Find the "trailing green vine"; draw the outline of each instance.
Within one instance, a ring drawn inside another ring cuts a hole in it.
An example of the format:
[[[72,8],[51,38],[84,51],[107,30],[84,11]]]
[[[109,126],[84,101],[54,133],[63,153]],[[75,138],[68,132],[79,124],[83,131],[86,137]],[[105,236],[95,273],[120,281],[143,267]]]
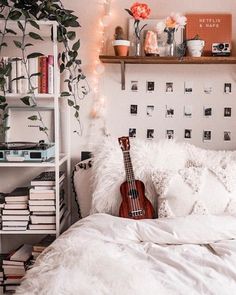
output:
[[[15,21],[22,32],[22,41],[14,40],[14,44],[21,52],[21,57],[25,70],[26,76],[17,77],[14,80],[28,79],[29,90],[26,96],[21,97],[21,102],[30,107],[37,107],[37,96],[35,92],[36,89],[32,82],[33,76],[39,76],[41,73],[36,73],[30,74],[27,63],[27,59],[38,57],[44,54],[37,51],[27,55],[27,49],[34,44],[26,42],[26,36],[36,40],[44,40],[40,35],[40,28],[37,22],[39,20],[47,20],[54,21],[58,24],[57,38],[58,42],[63,44],[63,50],[59,53],[58,58],[60,69],[60,73],[65,73],[67,76],[64,81],[67,86],[67,91],[62,91],[61,96],[66,98],[69,106],[73,108],[74,112],[74,116],[79,124],[77,130],[73,131],[81,135],[82,131],[79,114],[80,108],[80,100],[84,98],[90,90],[85,76],[81,68],[81,61],[78,57],[78,51],[80,47],[80,41],[77,37],[74,29],[80,27],[77,16],[74,15],[72,10],[65,9],[61,1],[57,0],[0,0],[0,19],[2,23],[0,31],[0,57],[3,49],[8,46],[6,39],[7,34],[13,36],[17,33],[8,25],[9,21]],[[7,101],[6,82],[11,73],[12,69],[11,63],[2,63],[0,66],[0,88],[1,92],[0,99],[0,118],[2,122],[1,129],[4,133],[9,127],[4,122],[7,117],[6,109],[8,105]],[[47,128],[44,124],[41,114],[38,111],[37,116],[32,116],[27,119],[40,121],[40,130],[47,134]],[[38,33],[32,32],[29,27],[38,29]]]

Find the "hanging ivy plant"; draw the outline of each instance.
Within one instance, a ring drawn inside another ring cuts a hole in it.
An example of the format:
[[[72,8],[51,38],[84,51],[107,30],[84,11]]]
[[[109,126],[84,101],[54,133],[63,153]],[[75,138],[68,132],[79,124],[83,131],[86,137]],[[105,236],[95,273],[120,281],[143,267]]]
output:
[[[81,135],[82,130],[79,113],[80,109],[80,105],[79,101],[85,97],[89,91],[89,86],[85,76],[81,68],[81,61],[78,56],[78,52],[80,48],[80,41],[77,37],[76,33],[74,29],[80,27],[77,16],[74,15],[72,10],[66,9],[60,0],[0,0],[0,19],[2,23],[0,30],[0,57],[3,49],[8,46],[7,40],[6,36],[16,36],[17,34],[10,26],[9,21],[15,21],[22,33],[20,42],[19,39],[13,41],[16,48],[21,51],[21,59],[25,69],[26,76],[21,76],[12,80],[28,79],[29,90],[26,96],[20,98],[22,103],[30,107],[37,107],[37,97],[35,93],[36,89],[32,82],[33,78],[42,74],[38,73],[29,74],[27,60],[33,58],[42,56],[43,54],[39,52],[33,52],[27,55],[27,49],[33,46],[34,40],[43,41],[43,37],[40,34],[40,27],[37,21],[42,20],[56,21],[57,25],[57,41],[63,45],[63,50],[59,53],[58,58],[60,73],[65,73],[66,78],[64,81],[67,86],[67,91],[62,91],[61,96],[66,98],[69,106],[73,108],[74,112],[74,116],[79,124],[79,127],[74,131]],[[7,63],[1,62],[0,67],[0,88],[1,92],[0,99],[0,117],[3,123],[0,131],[5,132],[9,127],[4,122],[7,118],[7,92],[6,86],[12,70],[11,63]],[[40,111],[36,116],[32,116],[27,119],[41,122],[39,129],[47,134],[47,128],[44,124]],[[33,42],[28,42],[29,37]],[[37,34],[34,29],[38,30]]]

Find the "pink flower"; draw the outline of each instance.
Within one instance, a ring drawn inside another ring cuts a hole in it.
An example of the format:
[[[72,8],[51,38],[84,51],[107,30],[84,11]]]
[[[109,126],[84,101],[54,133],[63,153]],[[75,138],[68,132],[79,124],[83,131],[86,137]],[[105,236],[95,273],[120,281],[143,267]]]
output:
[[[135,20],[147,19],[149,16],[151,12],[151,10],[148,6],[147,4],[143,3],[136,2],[131,6],[130,10]]]

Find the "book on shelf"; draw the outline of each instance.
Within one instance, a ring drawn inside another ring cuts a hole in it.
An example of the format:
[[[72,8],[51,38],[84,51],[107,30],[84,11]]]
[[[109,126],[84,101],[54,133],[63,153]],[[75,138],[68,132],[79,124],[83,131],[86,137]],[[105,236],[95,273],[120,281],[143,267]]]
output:
[[[30,214],[33,215],[43,216],[41,215],[49,216],[53,216],[51,215],[55,216],[55,211],[34,211]]]
[[[46,56],[40,56],[38,59],[38,69],[41,74],[39,77],[38,84],[39,93],[48,93],[48,57]]]
[[[48,93],[53,94],[54,92],[54,56],[52,55],[48,55]]]
[[[20,284],[22,280],[22,276],[8,276],[8,278],[4,280],[4,285],[18,285]]]
[[[52,224],[56,222],[56,217],[55,215],[51,216],[45,216],[31,215],[30,218],[32,224]]]
[[[27,226],[4,226],[3,224],[2,229],[4,231],[25,231],[27,230]]]
[[[28,208],[28,204],[24,202],[17,202],[15,203],[7,203],[4,205],[4,209],[10,209],[14,210],[21,209],[26,209]]]
[[[43,172],[31,181],[31,186],[55,186],[55,171],[46,171],[48,172]],[[61,182],[65,177],[65,173],[62,171],[60,171],[59,174],[59,182]]]
[[[3,215],[29,215],[29,210],[18,209],[14,210],[8,209],[3,209],[2,212]]]
[[[30,81],[35,93],[38,93],[38,80],[40,76],[41,75],[34,75],[38,73],[39,73],[38,66],[38,58],[32,58],[28,60],[28,66],[29,74],[31,77]]]
[[[29,188],[27,187],[17,187],[17,188],[12,191],[12,192],[7,195],[6,194],[5,200],[7,203],[14,202],[28,202],[29,194]]]
[[[28,221],[24,221],[24,220],[22,221],[3,221],[2,225],[4,226],[19,227],[27,227],[28,223]]]
[[[0,210],[4,208],[5,206],[5,198],[6,194],[5,193],[1,193],[0,191]]]
[[[52,212],[56,211],[56,210],[55,206],[37,206],[31,205],[33,206],[29,206],[30,213],[31,212],[37,211],[40,212],[42,211],[43,212],[48,212],[48,211]]]
[[[29,221],[29,216],[31,215],[2,215],[2,221]]]
[[[12,255],[11,254],[9,259],[12,261],[19,261],[24,262],[28,261],[31,256],[32,249],[32,245],[24,244],[18,248]]]
[[[30,189],[30,193],[29,198],[31,200],[54,200],[56,196],[55,197],[55,192],[54,190],[50,192],[46,192],[38,191],[37,192],[33,191]]]
[[[32,230],[56,230],[56,226],[55,223],[53,224],[29,224],[29,229]]]
[[[55,200],[41,199],[43,200],[29,200],[29,206],[55,206]]]

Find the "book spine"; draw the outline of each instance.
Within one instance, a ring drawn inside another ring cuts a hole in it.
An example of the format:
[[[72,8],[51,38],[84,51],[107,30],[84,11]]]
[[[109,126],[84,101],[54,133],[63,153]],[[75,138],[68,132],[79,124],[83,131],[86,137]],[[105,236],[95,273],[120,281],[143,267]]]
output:
[[[26,94],[27,92],[28,94],[29,86],[27,72],[26,66],[27,68],[28,66],[28,61],[26,65],[22,62],[24,61],[21,61],[21,72],[23,77],[24,75],[24,79],[21,79],[22,93]]]
[[[48,60],[46,56],[42,56],[41,58],[40,56],[40,66],[41,78],[40,93],[48,93]]]
[[[19,58],[16,62],[16,76],[17,78],[22,76],[22,62]],[[23,93],[22,88],[22,83],[23,79],[20,79],[16,81],[17,94],[18,93]]]
[[[39,57],[38,60],[38,70],[40,74],[40,76],[38,78],[38,93],[42,93],[42,57]]]
[[[48,93],[53,94],[54,92],[54,57],[53,55],[49,55],[48,58]]]
[[[14,79],[17,77],[17,70],[16,59],[15,61],[13,57],[11,60],[12,66],[12,70],[11,83],[12,93],[17,93],[17,84],[16,80],[12,81]]]
[[[35,74],[39,72],[39,70],[38,66],[39,60],[36,58],[32,58],[28,60],[29,73],[30,77],[32,74]],[[30,79],[32,87],[34,88],[34,92],[37,93],[39,92],[39,82],[40,76],[32,76]]]
[[[4,88],[5,88],[6,93],[9,93],[9,77],[5,77],[6,83]],[[8,57],[4,57],[3,60],[5,67],[8,63]]]

